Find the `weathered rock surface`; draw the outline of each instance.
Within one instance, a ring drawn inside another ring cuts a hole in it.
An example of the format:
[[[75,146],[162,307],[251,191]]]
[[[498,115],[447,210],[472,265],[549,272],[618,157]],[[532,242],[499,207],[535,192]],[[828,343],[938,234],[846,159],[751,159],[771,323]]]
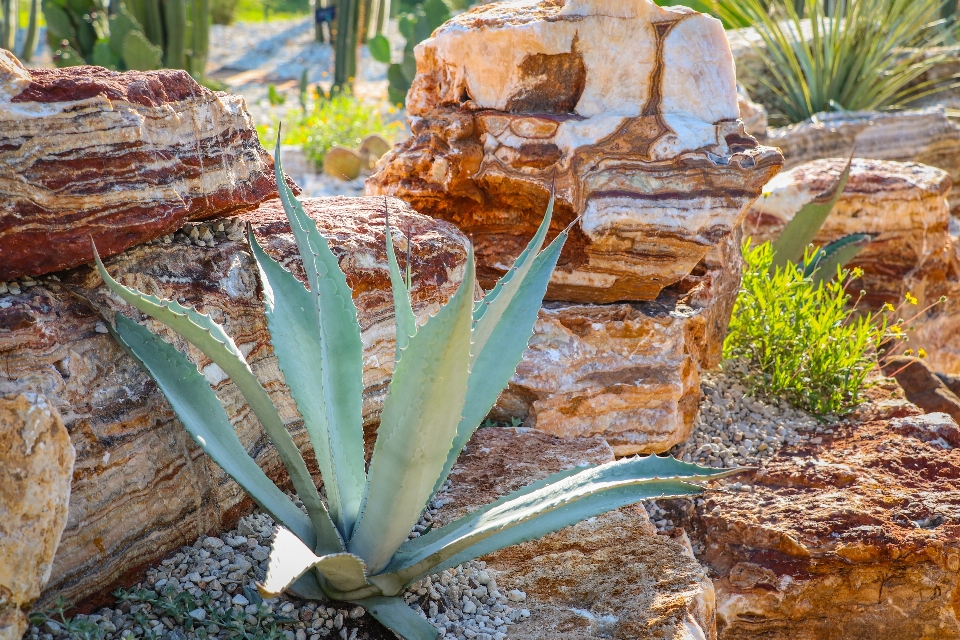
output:
[[[956,239],[949,234],[950,215],[945,198],[951,189],[951,177],[944,171],[921,164],[855,159],[851,168],[850,179],[841,197],[815,239],[817,244],[825,244],[850,233],[872,233],[877,235],[849,265],[863,268],[863,280],[852,285],[852,291],[865,290],[866,294],[860,303],[864,308],[878,310],[887,302],[898,308],[908,292],[918,299],[917,307],[907,304],[897,317],[909,318],[946,295],[947,300],[910,322],[917,329],[910,334],[909,348],[923,347],[930,355],[930,364],[936,370],[953,373],[960,372],[960,258]],[[744,235],[753,235],[757,242],[775,238],[801,206],[832,186],[846,164],[846,160],[835,158],[810,162],[778,175],[765,188],[765,195],[753,204],[744,223]]]
[[[27,615],[50,576],[52,561],[66,523],[74,458],[74,449],[59,413],[42,394],[22,394],[0,397],[0,487],[0,640],[20,640],[27,628]]]
[[[895,378],[904,391],[906,398],[927,413],[946,413],[956,421],[960,421],[960,398],[951,389],[929,366],[924,360],[910,356],[900,356],[884,359],[882,367],[885,375]]]
[[[609,513],[536,540],[483,557],[490,567],[500,572],[499,587],[524,591],[527,597],[523,604],[532,614],[528,621],[511,628],[510,637],[525,640],[608,638],[639,640],[712,640],[716,638],[713,584],[680,541],[657,535],[642,507],[636,506]],[[453,470],[450,503],[441,509],[438,524],[446,523],[527,484],[561,470],[585,463],[603,463],[613,460],[612,452],[600,438],[562,439],[527,429],[492,428],[478,430]]]
[[[796,640],[855,639],[890,640],[960,638],[960,492],[960,430],[947,414],[919,415],[915,406],[889,399],[866,408],[851,424],[841,424],[819,444],[783,449],[755,473],[735,478],[747,486],[739,491],[721,487],[695,502],[692,518],[693,548],[715,581],[719,638],[745,640],[788,637]]]
[[[413,136],[380,160],[376,173],[366,182],[367,193],[396,195],[421,212],[456,223],[476,244],[480,283],[488,288],[522,250],[541,220],[553,188],[557,198],[553,227],[555,233],[579,217],[548,289],[547,299],[585,303],[654,300],[662,289],[686,277],[717,243],[739,226],[744,210],[783,163],[777,150],[758,146],[739,121],[734,67],[720,22],[682,7],[659,8],[649,0],[542,0],[537,2],[483,5],[455,17],[416,48],[418,73],[407,100]]]
[[[252,507],[248,497],[197,449],[152,381],[113,342],[95,309],[119,309],[95,273],[85,266],[0,299],[0,393],[40,392],[60,411],[77,451],[69,516],[44,602],[58,594],[72,601],[103,591],[198,536],[227,526]],[[200,308],[225,325],[276,403],[300,446],[310,448],[272,352],[254,269],[244,243],[219,238],[215,247],[176,243],[140,245],[106,262],[109,270],[125,284]],[[305,209],[329,238],[354,291],[364,342],[364,415],[368,430],[374,430],[394,356],[393,315],[383,235],[384,199],[307,199]],[[406,232],[412,237],[413,305],[421,319],[448,299],[463,278],[467,239],[449,224],[415,214],[406,204],[390,201],[392,222],[397,225],[398,245],[405,250]],[[191,348],[187,351],[214,385],[244,445],[271,477],[285,481],[278,458],[236,388],[203,356]],[[278,203],[272,202],[243,215],[268,252],[303,278],[291,233]]]
[[[699,370],[718,365],[730,312],[739,288],[741,261],[739,233],[734,233],[719,244],[690,276],[661,293],[656,301],[600,305],[545,302],[525,356],[493,413],[499,419],[521,418],[526,425],[563,437],[603,436],[618,456],[665,451],[689,437],[700,398]]]
[[[8,52],[0,52],[0,256],[0,281],[63,270],[93,261],[89,239],[92,235],[102,255],[109,256],[180,228],[185,221],[215,217],[255,208],[260,202],[277,196],[272,161],[260,145],[242,97],[213,92],[197,84],[186,72],[174,70],[116,73],[97,67],[73,67],[61,69],[26,69]]]
[[[947,116],[943,108],[932,107],[927,109],[892,112],[839,112],[818,114],[816,119],[785,127],[769,129],[767,137],[761,139],[762,143],[781,148],[785,159],[785,168],[789,169],[814,160],[849,156],[855,150],[857,157],[906,162],[917,162],[939,168],[949,173],[953,181],[960,183],[960,127],[955,119]],[[960,206],[960,190],[950,194],[950,209],[956,211]]]

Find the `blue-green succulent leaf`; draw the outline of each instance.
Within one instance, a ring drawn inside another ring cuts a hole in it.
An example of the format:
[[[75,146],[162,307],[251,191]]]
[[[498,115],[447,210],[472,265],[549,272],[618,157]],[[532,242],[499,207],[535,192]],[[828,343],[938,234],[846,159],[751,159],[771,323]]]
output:
[[[298,495],[303,502],[316,532],[318,548],[328,552],[343,551],[343,543],[322,501],[301,455],[269,395],[257,379],[232,339],[212,318],[175,302],[140,293],[117,282],[107,271],[94,247],[94,256],[99,273],[111,291],[142,312],[163,323],[199,349],[228,375],[247,401],[276,448]]]
[[[830,279],[837,275],[838,271],[859,254],[867,244],[871,242],[874,236],[866,233],[858,233],[845,236],[817,250],[813,258],[804,267],[804,277],[813,277],[815,283]]]
[[[317,540],[309,519],[264,473],[243,447],[221,404],[206,379],[185,355],[136,322],[118,313],[115,317],[116,330],[108,324],[108,328],[122,348],[149,374],[167,398],[184,427],[205,453],[246,491],[258,506],[278,522],[289,528],[299,538],[312,547]]]
[[[275,536],[272,544],[264,581],[256,585],[261,597],[268,598],[276,597],[291,587],[313,568],[333,590],[345,592],[354,591],[366,587],[365,567],[361,559],[348,553],[340,553],[318,556],[295,535],[286,529],[280,527]]]
[[[471,249],[462,282],[447,304],[424,324],[411,339],[396,365],[386,398],[369,471],[364,510],[354,536],[348,543],[348,550],[364,559],[373,574],[387,565],[396,549],[405,541],[433,493],[433,489],[445,463],[461,418],[468,378],[475,267]]]
[[[649,456],[625,459],[570,474],[564,473],[541,482],[533,489],[523,489],[441,528],[401,545],[389,566],[369,580],[390,596],[424,576],[509,546],[540,537],[602,513],[650,498],[687,496],[700,493],[703,489],[691,483],[715,479],[743,471],[703,468],[668,457]]]
[[[379,622],[405,640],[436,640],[439,632],[425,619],[414,612],[400,597],[370,597],[362,600],[351,600],[352,603],[362,606]]]
[[[361,375],[348,366],[341,367],[340,357],[351,359],[356,355],[351,348],[344,353],[327,348],[340,337],[336,331],[323,333],[318,329],[314,298],[294,276],[266,253],[250,231],[249,243],[260,273],[264,305],[272,342],[279,364],[311,440],[324,483],[331,515],[345,539],[349,536],[357,514],[365,477],[362,449],[362,418],[354,413],[356,401],[343,395],[356,390],[338,388],[339,384],[329,385],[325,370],[331,370],[335,379],[337,371],[344,370],[343,375]],[[330,311],[325,305],[324,312],[332,315],[322,323],[329,326],[338,322],[353,322],[356,327],[356,319],[336,318],[337,309]]]
[[[417,332],[416,319],[412,310],[410,294],[400,270],[396,256],[389,219],[388,198],[384,196],[386,224],[386,248],[393,296],[395,307],[396,337],[396,359],[398,360],[402,351],[407,347],[410,338]],[[407,238],[408,247],[412,239]],[[411,265],[407,264],[408,272]]]

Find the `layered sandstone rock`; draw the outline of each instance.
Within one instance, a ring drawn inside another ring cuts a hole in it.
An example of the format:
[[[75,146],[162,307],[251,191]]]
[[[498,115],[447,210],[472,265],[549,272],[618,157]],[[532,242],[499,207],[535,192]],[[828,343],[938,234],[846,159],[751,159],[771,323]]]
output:
[[[7,51],[0,52],[0,256],[0,281],[63,270],[93,261],[88,237],[93,236],[102,255],[112,256],[134,245],[177,230],[185,221],[214,217],[255,208],[260,202],[277,195],[272,159],[263,151],[242,97],[210,92],[181,70],[115,73],[96,67],[27,70]]]
[[[739,491],[727,485],[694,502],[691,531],[695,550],[715,581],[719,638],[745,640],[786,637],[798,640],[821,640],[827,638],[870,638],[874,640],[930,639],[947,640],[960,638],[960,488],[960,430],[947,414],[922,414],[903,400],[888,399],[868,407],[850,424],[839,425],[818,444],[782,450],[753,474],[737,477]]]
[[[498,584],[502,590],[519,589],[527,594],[523,604],[532,614],[528,621],[511,628],[510,637],[526,640],[609,638],[637,640],[712,640],[716,639],[714,594],[712,583],[681,541],[657,535],[642,507],[635,506],[602,515],[550,535],[481,558],[499,573]],[[446,523],[525,485],[556,472],[585,463],[599,464],[613,460],[612,451],[601,438],[561,439],[526,429],[491,428],[478,430],[454,468],[448,504],[441,509],[438,524]]]
[[[206,532],[222,529],[253,506],[248,497],[197,449],[152,381],[113,343],[98,312],[119,309],[140,318],[109,293],[92,269],[83,267],[12,295],[0,296],[0,393],[42,392],[63,416],[77,452],[69,517],[43,603],[61,594],[72,602],[102,591]],[[180,243],[140,245],[106,262],[109,271],[126,284],[200,308],[225,325],[278,406],[297,442],[307,451],[309,444],[272,352],[254,268],[244,243],[220,239],[214,247]],[[364,418],[369,430],[374,429],[394,359],[394,325],[384,242],[384,199],[307,199],[304,207],[328,237],[354,291],[364,343]],[[401,249],[410,237],[414,282],[412,294],[415,313],[422,318],[448,299],[462,278],[466,255],[466,238],[450,225],[415,214],[400,201],[389,202]],[[235,387],[201,354],[190,347],[187,352],[213,383],[245,447],[270,476],[282,482],[285,477],[276,453]],[[270,203],[243,215],[268,252],[303,278],[293,239],[278,203]],[[173,340],[172,334],[151,322],[151,327]]]
[[[700,395],[699,370],[718,365],[728,321],[739,288],[741,263],[740,234],[736,232],[720,242],[691,275],[661,293],[656,301],[599,305],[549,302],[544,305],[524,357],[495,409],[494,417],[505,420],[521,418],[526,426],[564,437],[603,436],[618,456],[665,451],[689,437],[698,408]]]
[[[20,640],[27,628],[27,615],[50,576],[52,563],[66,522],[74,459],[74,449],[59,413],[41,394],[23,393],[0,398],[0,487],[0,640]]]
[[[954,182],[960,181],[960,127],[955,119],[948,116],[943,108],[932,107],[928,109],[887,112],[839,112],[818,114],[815,118],[798,124],[780,128],[771,128],[763,142],[780,148],[784,155],[787,169],[819,159],[841,157],[848,157],[855,151],[857,157],[906,162],[917,162],[939,168],[949,173]],[[960,207],[960,190],[950,194],[950,208],[955,211]]]
[[[852,291],[866,291],[860,306],[878,311],[886,302],[898,307],[908,292],[918,299],[917,307],[907,304],[897,317],[909,318],[944,296],[948,299],[909,323],[917,329],[910,333],[911,348],[923,347],[930,355],[930,364],[935,370],[960,373],[960,257],[956,239],[949,234],[950,213],[945,198],[951,189],[951,177],[944,171],[920,164],[856,159],[852,164],[850,178],[842,195],[814,241],[822,245],[851,233],[873,233],[875,237],[849,265],[863,268],[863,279],[852,284]],[[778,175],[765,188],[764,196],[754,203],[744,223],[744,233],[760,241],[775,238],[800,207],[831,187],[845,166],[847,160],[835,158],[810,162]]]
[[[649,0],[545,0],[479,6],[452,19],[416,48],[418,74],[407,99],[413,136],[384,157],[367,183],[367,192],[396,195],[424,213],[454,222],[474,240],[481,284],[488,288],[520,252],[542,218],[552,189],[556,190],[555,232],[582,216],[564,250],[547,295],[548,299],[585,303],[654,300],[662,289],[686,277],[717,243],[739,225],[744,210],[783,162],[777,150],[761,147],[743,131],[739,118],[734,67],[720,22],[681,7],[660,8]]]

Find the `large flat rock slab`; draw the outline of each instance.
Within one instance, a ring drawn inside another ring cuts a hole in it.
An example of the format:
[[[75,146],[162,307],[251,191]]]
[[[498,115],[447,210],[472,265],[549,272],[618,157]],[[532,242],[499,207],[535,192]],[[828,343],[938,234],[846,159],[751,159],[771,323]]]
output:
[[[277,196],[273,162],[261,146],[242,97],[209,91],[181,70],[118,73],[91,66],[26,70],[11,53],[0,51],[0,256],[0,281],[75,267],[92,261],[90,238],[95,240],[101,255],[111,256],[137,244],[175,231],[187,221],[216,217],[256,208],[260,202]]]
[[[73,602],[109,589],[201,535],[227,528],[254,506],[241,489],[202,454],[176,419],[161,392],[107,334],[101,314],[120,309],[138,319],[142,316],[109,294],[96,272],[85,266],[0,298],[0,393],[42,393],[61,414],[76,449],[69,517],[42,604],[49,604],[58,594]],[[310,450],[309,441],[285,386],[270,343],[254,267],[245,242],[228,240],[220,233],[213,246],[179,241],[140,245],[106,261],[107,269],[124,284],[198,308],[223,323],[276,403],[302,451]],[[364,417],[368,436],[374,432],[392,369],[395,349],[393,315],[384,242],[384,199],[307,199],[305,209],[327,236],[355,294],[364,345]],[[401,232],[400,245],[411,242],[414,311],[421,318],[433,312],[453,294],[464,274],[467,239],[449,224],[418,215],[398,200],[389,202],[391,218]],[[148,324],[187,352],[213,384],[244,446],[271,477],[282,483],[286,479],[277,455],[238,391],[208,359],[157,323]],[[278,203],[270,203],[243,216],[268,252],[302,277],[293,239]],[[312,454],[306,457],[312,470],[316,469]]]
[[[695,551],[708,570],[716,587],[718,628],[720,640],[755,640],[787,637],[797,640],[883,640],[960,638],[960,471],[960,430],[947,414],[923,414],[903,400],[885,400],[869,408],[848,424],[839,425],[818,444],[784,448],[755,473],[735,478],[748,488],[722,485],[694,503],[691,531]]]
[[[510,637],[525,640],[609,638],[639,640],[711,640],[715,638],[713,584],[680,540],[657,535],[642,506],[632,506],[600,516],[541,538],[481,558],[499,573],[498,583],[502,589],[520,589],[527,594],[523,604],[531,614],[528,620],[510,628]],[[614,460],[612,451],[601,438],[559,438],[531,429],[488,428],[477,431],[452,472],[452,487],[444,497],[450,499],[434,521],[444,524],[527,484],[561,470],[585,463],[598,464]]]
[[[662,290],[690,274],[711,249],[740,224],[745,208],[783,164],[778,150],[761,146],[745,132],[739,118],[734,65],[720,22],[682,7],[659,7],[650,0],[544,0],[481,5],[452,19],[416,48],[417,75],[406,101],[413,136],[384,157],[366,184],[367,193],[399,196],[421,212],[456,223],[476,244],[480,284],[489,288],[518,255],[538,227],[552,193],[557,194],[553,234],[579,219],[560,259],[546,297],[551,300],[584,303],[654,300]]]

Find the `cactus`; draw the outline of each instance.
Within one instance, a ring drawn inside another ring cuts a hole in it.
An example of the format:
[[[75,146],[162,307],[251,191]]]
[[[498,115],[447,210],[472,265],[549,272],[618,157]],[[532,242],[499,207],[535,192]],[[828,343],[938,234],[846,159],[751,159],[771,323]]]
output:
[[[259,273],[264,307],[274,351],[315,453],[327,499],[325,505],[277,408],[232,339],[211,317],[172,301],[146,295],[116,282],[95,254],[98,271],[111,290],[140,311],[161,322],[198,348],[233,380],[272,441],[306,510],[305,514],[263,472],[245,450],[209,383],[185,355],[142,325],[119,313],[108,319],[110,332],[123,349],[153,378],[196,443],[278,523],[264,579],[256,586],[264,598],[286,591],[302,598],[356,603],[400,637],[409,640],[437,640],[437,630],[409,608],[400,596],[404,588],[425,577],[479,556],[550,533],[611,510],[651,498],[693,496],[703,491],[696,483],[730,475],[738,470],[707,469],[656,454],[566,470],[520,489],[445,526],[408,540],[423,510],[446,481],[457,458],[515,370],[530,338],[546,287],[569,231],[563,231],[547,245],[553,200],[538,231],[514,265],[480,303],[474,304],[475,267],[470,248],[462,282],[450,300],[419,326],[411,308],[409,288],[400,271],[391,236],[388,201],[384,199],[386,250],[395,307],[397,345],[395,363],[368,469],[364,460],[362,401],[363,344],[351,290],[333,252],[284,181],[278,145],[275,168],[281,199],[306,272],[309,288],[266,253],[250,231],[247,240]]]
[[[387,71],[389,100],[395,104],[404,104],[407,93],[416,75],[416,62],[414,54],[415,46],[430,36],[434,30],[445,22],[451,17],[449,8],[443,0],[427,0],[413,12],[401,15],[399,21],[399,29],[407,41],[401,62],[391,64]],[[379,61],[390,65],[391,59],[389,43],[383,35],[376,35],[368,44],[372,56]]]
[[[347,88],[352,82],[356,75],[360,4],[363,0],[339,0],[337,7],[337,29],[335,45],[335,61],[334,88],[340,90]]]
[[[203,79],[209,44],[210,0],[127,0],[112,3],[109,13],[105,0],[42,0],[42,9],[48,25],[48,38],[56,65],[94,64],[116,70],[150,70],[164,67],[185,69],[198,79]]]
[[[14,49],[19,17],[17,0],[0,0],[0,48],[6,49],[10,51]]]

